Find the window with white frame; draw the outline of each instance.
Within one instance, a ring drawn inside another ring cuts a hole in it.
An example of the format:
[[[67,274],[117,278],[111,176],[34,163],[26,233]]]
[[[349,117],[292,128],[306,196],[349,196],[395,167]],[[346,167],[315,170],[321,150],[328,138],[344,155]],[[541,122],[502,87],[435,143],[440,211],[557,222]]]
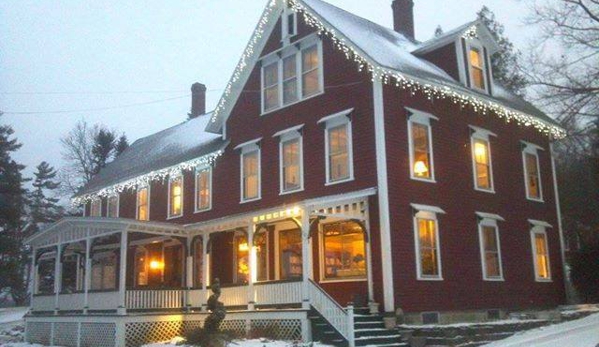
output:
[[[367,270],[366,261],[366,243],[365,234],[362,226],[357,223],[350,221],[338,222],[323,225],[322,230],[322,280],[361,280],[366,279]]]
[[[477,190],[489,192],[494,192],[493,170],[492,161],[490,140],[490,136],[496,136],[494,133],[478,127],[470,126],[471,130],[471,144],[473,168],[474,182],[475,189]]]
[[[282,39],[288,42],[291,37],[297,35],[297,14],[291,8],[287,6],[284,11],[281,18],[281,35]]]
[[[442,267],[440,250],[439,229],[437,215],[446,213],[441,209],[434,206],[421,205],[417,204],[410,204],[415,212],[413,221],[414,225],[415,244],[416,252],[417,276],[418,280],[442,280]]]
[[[261,151],[259,145],[260,139],[262,138],[250,141],[237,146],[236,148],[241,150],[240,161],[241,171],[240,169],[241,187],[241,202],[245,202],[257,200],[261,198]]]
[[[483,48],[474,46],[469,46],[469,56],[470,74],[471,84],[474,88],[485,91],[487,90],[486,81],[486,65],[484,52]]]
[[[197,168],[195,178],[195,211],[197,212],[209,210],[211,209],[212,195],[212,167],[205,167],[203,168]]]
[[[119,216],[119,194],[114,194],[107,197],[107,217],[112,218],[118,218]]]
[[[500,241],[498,225],[497,221],[503,221],[504,219],[497,215],[485,213],[476,213],[479,220],[478,225],[482,270],[484,280],[495,281],[503,280],[502,262]]]
[[[438,120],[438,118],[430,114],[412,109],[408,109],[409,114],[408,121],[408,134],[410,157],[410,170],[411,178],[421,180],[434,182],[435,178],[434,173],[433,155],[432,134],[430,119]]]
[[[138,188],[137,192],[136,201],[136,219],[144,221],[149,221],[149,195],[150,193],[149,186],[148,186]]]
[[[349,117],[353,109],[350,109],[333,115],[322,118],[318,123],[325,123],[325,146],[326,176],[326,184],[334,184],[353,180],[353,159],[352,132],[351,121]]]
[[[546,227],[550,227],[550,225],[543,222],[531,221],[533,225],[531,232],[531,237],[533,260],[536,281],[542,282],[545,281],[551,281],[550,257],[549,254]]]
[[[100,198],[96,198],[91,201],[90,216],[93,217],[101,217],[102,213],[101,214],[102,206],[102,201]]]
[[[300,131],[303,128],[303,124],[276,133],[273,137],[280,137],[279,150],[280,184],[280,193],[282,194],[294,192],[303,190],[303,139]]]
[[[262,59],[262,112],[266,113],[311,97],[320,94],[323,90],[322,55],[322,45],[316,36],[310,36],[293,45],[287,45],[282,49],[267,56]]]
[[[183,215],[183,175],[178,175],[180,176],[173,177],[169,179],[169,192],[168,190],[169,198],[169,205],[168,214],[169,218],[179,217]]]
[[[523,157],[523,164],[525,184],[526,193],[527,199],[538,201],[543,201],[542,188],[538,151],[543,149],[541,147],[527,142],[523,142],[523,149],[522,153]]]

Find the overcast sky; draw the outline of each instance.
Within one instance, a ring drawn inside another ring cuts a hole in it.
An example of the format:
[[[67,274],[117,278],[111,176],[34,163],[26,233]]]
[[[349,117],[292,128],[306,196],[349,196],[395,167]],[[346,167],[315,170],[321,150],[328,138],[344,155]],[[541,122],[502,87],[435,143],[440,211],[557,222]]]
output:
[[[8,113],[0,118],[0,122],[12,125],[23,147],[14,157],[27,166],[26,174],[30,175],[36,165],[44,159],[57,168],[62,165],[59,138],[69,131],[82,118],[92,124],[99,123],[125,133],[131,141],[184,121],[190,106],[189,87],[196,80],[208,86],[208,110],[216,104],[264,8],[266,0],[175,0],[81,1],[2,0],[0,4],[0,110]],[[506,27],[507,34],[519,48],[524,48],[534,33],[521,23],[528,12],[524,4],[515,0],[463,0],[457,1],[415,0],[416,36],[421,41],[431,37],[437,25],[441,25],[446,31],[473,19],[483,4],[491,8]],[[327,0],[338,6],[386,26],[392,24],[391,0]],[[104,111],[85,111],[61,113],[55,111],[90,110],[100,108],[112,108]],[[10,112],[41,112],[36,114],[10,114]]]

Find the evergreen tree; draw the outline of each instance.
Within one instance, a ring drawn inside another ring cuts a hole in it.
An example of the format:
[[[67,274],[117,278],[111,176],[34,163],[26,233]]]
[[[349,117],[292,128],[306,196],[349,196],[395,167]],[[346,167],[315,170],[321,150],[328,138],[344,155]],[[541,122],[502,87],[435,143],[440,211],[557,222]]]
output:
[[[104,128],[101,128],[94,137],[94,143],[92,148],[92,152],[94,164],[93,175],[97,174],[101,169],[105,167],[108,162],[112,159],[115,153],[116,139],[115,133],[111,131]]]
[[[115,156],[117,157],[125,151],[129,146],[129,144],[127,138],[125,134],[123,134],[119,137],[118,141],[115,146]]]
[[[521,58],[521,53],[515,49],[514,45],[505,35],[505,29],[503,25],[497,21],[494,13],[488,7],[484,6],[477,14],[478,19],[489,28],[494,38],[497,42],[500,48],[498,52],[491,56],[491,62],[494,79],[510,91],[520,95],[524,95],[524,89],[527,85],[527,80],[523,74],[519,71],[519,61]]]
[[[45,160],[36,167],[37,171],[34,173],[35,177],[33,184],[34,189],[30,198],[30,219],[36,229],[38,228],[40,223],[48,223],[53,222],[61,218],[64,214],[64,208],[58,204],[59,199],[54,197],[54,192],[59,188],[60,183],[56,181],[57,172]]]
[[[26,200],[26,191],[23,187],[24,180],[21,172],[25,167],[12,159],[12,154],[22,146],[11,136],[15,133],[10,126],[0,124],[0,269],[2,269],[2,276],[0,276],[0,289],[8,288],[15,302],[20,305],[24,304],[27,299],[26,271],[28,267],[28,254],[22,243],[25,236],[23,231],[24,227],[23,217]]]

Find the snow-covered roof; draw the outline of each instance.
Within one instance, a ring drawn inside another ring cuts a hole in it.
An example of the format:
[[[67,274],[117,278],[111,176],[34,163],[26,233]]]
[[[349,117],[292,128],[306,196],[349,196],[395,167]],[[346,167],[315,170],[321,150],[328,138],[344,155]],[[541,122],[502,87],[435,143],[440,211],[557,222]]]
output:
[[[167,168],[222,150],[227,144],[220,135],[206,132],[205,129],[211,117],[211,112],[146,137],[137,140],[118,157],[99,172],[76,196],[80,197],[127,181],[149,173]]]
[[[521,98],[495,83],[493,96],[480,93],[463,85],[440,68],[413,53],[462,34],[475,24],[485,38],[490,35],[488,29],[478,20],[463,25],[438,38],[422,43],[415,42],[395,31],[348,12],[321,0],[293,0],[294,7],[306,13],[310,23],[322,32],[326,31],[329,36],[335,36],[338,47],[350,47],[358,57],[357,63],[365,63],[370,67],[389,75],[399,76],[410,85],[417,84],[424,87],[429,91],[434,90],[440,95],[451,95],[464,104],[476,104],[478,110],[485,109],[498,110],[502,117],[517,118],[521,123],[530,124],[551,134],[560,134],[563,130],[560,125],[541,111]],[[249,71],[254,65],[262,48],[261,41],[266,41],[266,33],[271,29],[263,24],[269,21],[272,27],[276,21],[270,20],[275,12],[271,8],[274,1],[269,3],[260,22],[262,31],[255,32],[223,96],[216,109],[208,130],[212,132],[220,132],[224,123],[229,116],[235,99],[249,76]],[[491,52],[495,49],[496,45],[491,45]]]

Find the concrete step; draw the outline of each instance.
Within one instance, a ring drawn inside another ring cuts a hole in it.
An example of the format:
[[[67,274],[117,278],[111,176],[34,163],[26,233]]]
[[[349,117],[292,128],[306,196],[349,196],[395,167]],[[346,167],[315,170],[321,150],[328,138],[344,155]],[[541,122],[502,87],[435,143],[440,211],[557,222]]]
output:
[[[402,343],[400,335],[396,334],[392,334],[390,335],[374,336],[370,336],[356,337],[355,342],[356,346],[362,346],[388,344]]]

